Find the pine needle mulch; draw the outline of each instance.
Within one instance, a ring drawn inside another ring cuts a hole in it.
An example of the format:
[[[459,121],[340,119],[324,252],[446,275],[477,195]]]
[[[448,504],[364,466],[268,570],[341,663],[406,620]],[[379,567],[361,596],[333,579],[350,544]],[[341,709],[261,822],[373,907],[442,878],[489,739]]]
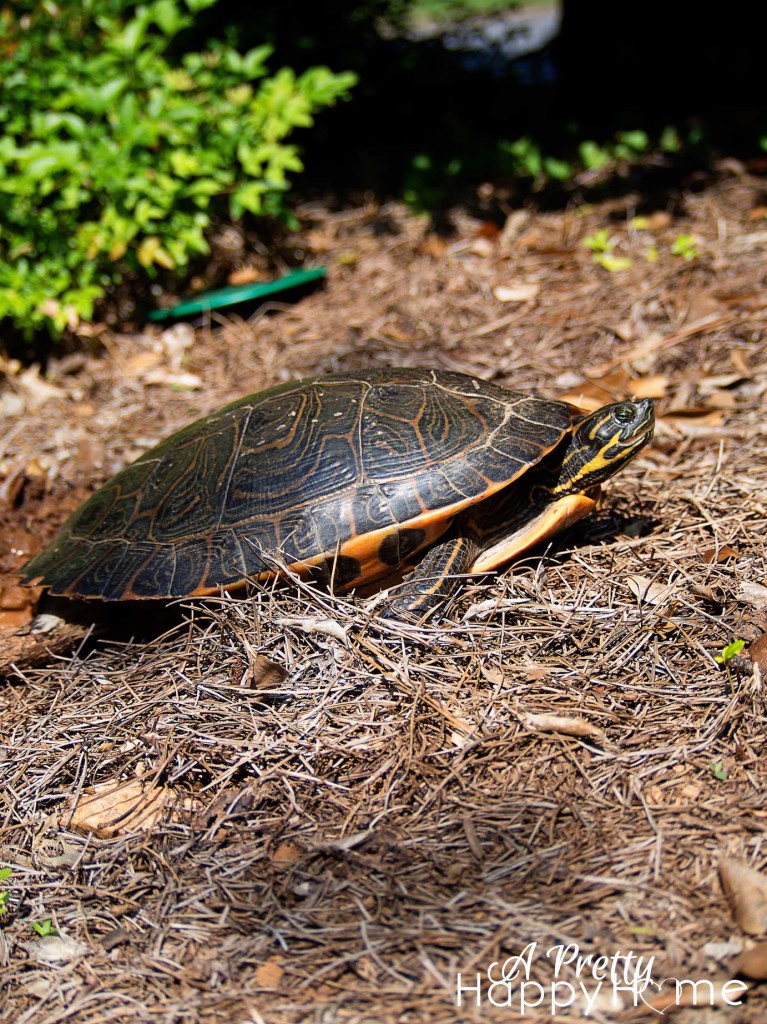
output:
[[[558,213],[512,213],[501,231],[460,213],[447,240],[404,208],[306,209],[302,246],[331,268],[328,288],[269,315],[206,330],[105,338],[101,357],[55,363],[45,384],[7,364],[0,390],[0,470],[7,537],[48,538],[67,511],[115,469],[174,428],[240,394],[288,377],[375,364],[435,365],[457,369],[593,406],[627,394],[656,396],[659,425],[653,445],[608,485],[600,512],[498,578],[469,580],[444,622],[412,626],[383,620],[373,598],[335,598],[293,581],[238,598],[179,603],[163,636],[129,640],[147,626],[130,604],[100,622],[99,606],[87,606],[100,635],[75,650],[9,668],[0,696],[0,862],[12,868],[0,945],[1,1020],[21,1024],[121,1022],[400,1022],[511,1019],[525,1006],[528,1020],[656,1020],[658,985],[630,990],[642,962],[667,996],[675,978],[710,981],[696,1008],[674,1007],[677,1021],[762,1021],[767,1003],[758,972],[744,1002],[722,986],[765,930],[767,799],[763,633],[767,627],[767,471],[764,261],[767,244],[761,182],[731,164],[704,188],[633,221],[638,197]],[[748,925],[719,882],[721,861],[753,867],[745,898],[758,919]],[[605,228],[613,255],[633,262],[612,273],[581,243]],[[692,259],[670,252],[679,235],[694,235]],[[8,541],[2,568],[14,568]],[[738,638],[748,646],[722,654]]]

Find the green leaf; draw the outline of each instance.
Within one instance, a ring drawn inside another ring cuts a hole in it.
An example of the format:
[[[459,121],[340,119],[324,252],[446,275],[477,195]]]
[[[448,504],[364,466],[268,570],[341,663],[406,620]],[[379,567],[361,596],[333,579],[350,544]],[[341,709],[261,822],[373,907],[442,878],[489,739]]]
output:
[[[715,660],[721,664],[726,664],[742,651],[746,644],[745,640],[739,639],[732,642],[723,648],[720,655],[716,656]]]
[[[582,244],[586,247],[595,252],[605,252],[610,250],[614,244],[611,241],[609,233],[607,229],[602,228],[598,230],[593,234],[584,238]]]
[[[644,130],[634,130],[632,131],[623,131],[616,133],[616,139],[627,149],[639,153],[646,152],[650,144],[649,136]]]
[[[545,172],[550,177],[556,180],[563,181],[568,180],[572,175],[573,171],[572,166],[569,162],[548,157],[543,160],[543,168]]]
[[[579,145],[579,154],[581,161],[586,169],[591,170],[598,170],[610,162],[610,155],[607,150],[591,140],[586,140]]]
[[[699,257],[699,250],[697,246],[698,240],[695,236],[687,234],[682,234],[676,237],[672,244],[671,249],[672,254],[679,256],[688,261]]]
[[[594,261],[601,265],[604,269],[612,273],[616,273],[624,271],[628,269],[633,265],[633,261],[628,257],[617,256],[609,252],[599,253],[594,256]]]
[[[21,19],[0,14],[3,49],[0,108],[0,319],[7,318],[27,334],[45,325],[56,333],[81,318],[90,319],[106,289],[119,282],[126,269],[150,277],[159,268],[185,268],[194,254],[206,252],[211,219],[250,214],[289,217],[285,198],[291,176],[303,169],[297,147],[288,141],[295,128],[310,126],[317,111],[346,96],[357,78],[351,73],[336,74],[326,68],[310,68],[298,75],[288,67],[267,76],[271,46],[257,46],[242,55],[225,42],[214,42],[195,52],[181,53],[171,44],[196,12],[211,6],[213,0],[151,0],[136,4],[118,0],[89,0],[83,5],[50,2]]]
[[[721,781],[726,781],[727,777],[727,773],[722,761],[721,759],[708,765],[709,769],[716,778]]]

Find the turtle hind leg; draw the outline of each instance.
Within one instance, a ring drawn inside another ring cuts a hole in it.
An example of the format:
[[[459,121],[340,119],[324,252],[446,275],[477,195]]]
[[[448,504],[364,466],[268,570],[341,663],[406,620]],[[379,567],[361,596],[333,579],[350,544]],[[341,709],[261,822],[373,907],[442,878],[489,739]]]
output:
[[[457,591],[461,583],[460,576],[468,571],[477,554],[477,543],[468,537],[457,537],[437,544],[429,550],[413,572],[406,577],[402,584],[393,587],[381,613],[386,618],[420,620],[430,616]]]

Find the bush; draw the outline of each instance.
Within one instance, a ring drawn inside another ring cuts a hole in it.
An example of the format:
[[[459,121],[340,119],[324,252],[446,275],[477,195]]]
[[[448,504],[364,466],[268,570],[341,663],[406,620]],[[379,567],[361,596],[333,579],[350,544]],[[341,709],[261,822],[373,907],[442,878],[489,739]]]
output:
[[[216,0],[161,0],[138,6],[125,0],[50,1],[5,8],[0,15],[0,318],[10,320],[28,336],[45,325],[55,334],[93,317],[95,303],[128,271],[152,275],[159,267],[182,272],[194,255],[208,252],[205,233],[213,216],[274,215],[284,214],[288,174],[303,169],[295,146],[284,141],[294,129],[312,125],[314,112],[345,96],[356,80],[352,73],[335,74],[325,67],[312,67],[298,76],[288,67],[266,77],[270,47],[262,46],[242,54],[223,42],[170,59],[167,51],[177,34],[191,24],[194,12],[213,5]]]

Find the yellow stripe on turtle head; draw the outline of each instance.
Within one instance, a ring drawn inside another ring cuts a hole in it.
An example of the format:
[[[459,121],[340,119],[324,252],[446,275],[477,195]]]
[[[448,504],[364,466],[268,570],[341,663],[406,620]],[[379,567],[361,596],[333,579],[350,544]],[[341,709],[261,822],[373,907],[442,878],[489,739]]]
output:
[[[634,458],[652,436],[654,427],[654,412],[652,400],[645,399],[638,401],[627,401],[606,406],[584,418],[574,431],[569,449],[563,459],[558,481],[552,491],[556,495],[582,492],[602,482]]]

